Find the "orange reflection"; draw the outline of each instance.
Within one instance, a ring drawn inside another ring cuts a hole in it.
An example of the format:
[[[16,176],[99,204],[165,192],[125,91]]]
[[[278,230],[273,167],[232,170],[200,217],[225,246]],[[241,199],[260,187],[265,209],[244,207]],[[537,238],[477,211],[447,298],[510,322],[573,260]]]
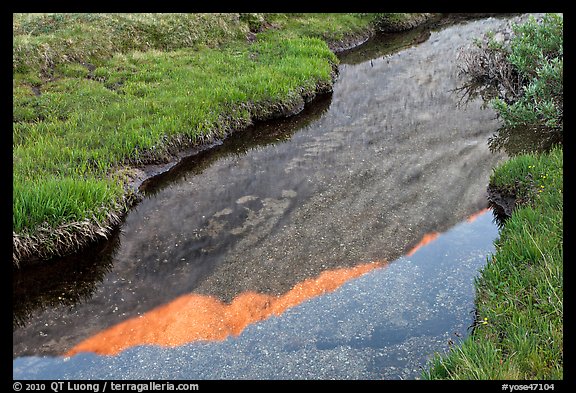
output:
[[[249,325],[275,315],[281,315],[284,311],[301,303],[308,299],[333,291],[349,280],[360,276],[376,268],[382,267],[386,264],[378,261],[349,268],[342,268],[323,272],[316,278],[307,279],[297,284],[286,294],[279,296],[274,296],[250,292],[241,293],[229,304],[224,303],[215,298],[206,295],[194,294],[183,295],[168,303],[139,316],[113,326],[81,342],[67,352],[64,356],[71,356],[80,352],[93,352],[103,355],[114,355],[132,346],[151,344],[165,346],[177,346],[194,341],[209,340],[223,340],[232,335],[238,335]],[[432,232],[425,235],[418,244],[406,254],[412,256],[418,249],[439,237],[439,232]],[[466,218],[470,223],[489,209],[484,209]]]
[[[349,268],[342,268],[323,272],[317,278],[309,279],[297,284],[284,295],[276,296],[247,292],[238,295],[230,304],[226,304],[212,297],[198,294],[190,294],[181,296],[169,303],[152,310],[141,316],[133,318],[109,328],[81,342],[65,354],[71,356],[80,352],[93,352],[104,355],[114,355],[127,348],[138,345],[153,344],[165,346],[178,346],[189,342],[201,340],[223,340],[230,335],[238,335],[250,324],[260,321],[272,315],[280,315],[286,310],[321,294],[335,290],[349,280],[384,265],[380,262],[373,262]]]
[[[477,219],[477,218],[485,213],[489,210],[490,210],[489,208],[485,208],[471,215],[467,218],[467,222],[472,222]]]
[[[436,239],[439,235],[439,233],[437,232],[431,232],[426,234],[425,234],[421,241],[406,254],[407,256],[411,256],[419,249],[423,246],[431,242]]]
[[[417,245],[413,247],[410,251],[407,252],[406,256],[411,256],[419,249],[423,246],[435,240],[441,233],[435,232],[431,232],[424,235],[424,236]],[[481,210],[472,214],[466,218],[466,222],[472,222],[485,213],[489,210],[489,208],[485,208]]]

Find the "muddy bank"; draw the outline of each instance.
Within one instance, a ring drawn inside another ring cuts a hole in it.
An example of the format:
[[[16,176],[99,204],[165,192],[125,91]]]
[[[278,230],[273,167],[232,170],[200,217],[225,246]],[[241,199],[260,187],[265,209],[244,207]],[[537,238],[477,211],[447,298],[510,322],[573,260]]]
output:
[[[19,269],[26,266],[32,266],[43,263],[47,259],[70,254],[89,246],[103,239],[107,239],[113,230],[120,225],[129,208],[141,200],[141,195],[128,191],[121,202],[116,204],[116,209],[108,212],[104,222],[88,219],[78,222],[72,222],[64,224],[56,228],[45,226],[38,229],[34,235],[13,233],[13,244],[12,248],[13,256],[13,268]]]
[[[427,13],[414,13],[406,14],[402,13],[396,14],[384,14],[377,18],[375,25],[376,31],[387,33],[393,33],[406,31],[415,28],[431,21],[432,20],[441,18],[443,14]]]
[[[494,211],[494,216],[497,222],[499,227],[502,227],[507,219],[510,218],[513,212],[517,205],[517,200],[515,195],[506,190],[500,189],[492,185],[489,185],[488,190],[488,201],[490,208]]]
[[[446,19],[446,23],[451,23],[446,15],[438,13],[413,13],[411,14],[402,14],[402,16],[397,18],[381,18],[375,23],[373,27],[363,32],[348,36],[339,41],[332,41],[327,43],[330,49],[336,53],[341,53],[358,47],[379,34],[405,32],[420,27],[436,25],[441,19]]]

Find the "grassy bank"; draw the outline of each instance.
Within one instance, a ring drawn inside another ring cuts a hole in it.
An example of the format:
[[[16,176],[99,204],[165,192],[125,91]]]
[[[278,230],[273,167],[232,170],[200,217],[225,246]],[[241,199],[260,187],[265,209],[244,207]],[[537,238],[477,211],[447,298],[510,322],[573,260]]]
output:
[[[295,114],[317,94],[330,91],[336,75],[338,61],[331,48],[343,47],[372,35],[383,14],[13,14],[13,265],[68,252],[108,232],[135,198],[127,186],[131,179],[128,168],[148,163],[170,161],[175,151],[191,145],[202,144],[243,128],[256,120]]]
[[[505,219],[496,242],[496,252],[490,258],[476,281],[476,321],[472,333],[460,346],[452,348],[446,356],[436,356],[423,377],[429,379],[470,379],[551,380],[563,378],[563,151],[562,147],[563,121],[563,16],[558,14],[547,14],[539,21],[532,17],[522,24],[512,26],[513,36],[508,42],[496,42],[492,33],[479,42],[477,50],[466,57],[464,71],[474,81],[493,89],[490,102],[504,123],[502,130],[506,136],[522,130],[539,130],[542,138],[560,139],[556,146],[543,153],[538,150],[539,141],[526,153],[513,156],[510,160],[495,169],[490,179],[489,190],[499,210],[501,202],[515,201],[513,210],[503,209]]]
[[[563,148],[556,148],[547,154],[528,154],[515,157],[496,169],[491,177],[490,185],[517,196],[523,200],[501,229],[495,253],[489,260],[476,282],[477,292],[476,304],[478,319],[473,333],[458,347],[453,348],[446,357],[437,356],[433,361],[430,370],[423,375],[428,379],[479,379],[484,380],[505,379],[518,380],[541,379],[563,379]]]

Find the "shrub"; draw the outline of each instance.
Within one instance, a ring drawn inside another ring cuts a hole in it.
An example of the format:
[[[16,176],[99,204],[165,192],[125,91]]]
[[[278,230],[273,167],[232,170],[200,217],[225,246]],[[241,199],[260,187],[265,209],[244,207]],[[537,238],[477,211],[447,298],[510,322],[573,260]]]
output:
[[[482,96],[490,101],[507,128],[528,127],[563,133],[563,16],[559,14],[546,14],[540,21],[531,15],[525,23],[511,25],[512,32],[492,33],[477,41],[475,49],[462,55],[461,72],[469,77],[472,82],[480,85],[480,89],[490,88],[488,93],[484,90]],[[507,40],[506,35],[511,36]]]

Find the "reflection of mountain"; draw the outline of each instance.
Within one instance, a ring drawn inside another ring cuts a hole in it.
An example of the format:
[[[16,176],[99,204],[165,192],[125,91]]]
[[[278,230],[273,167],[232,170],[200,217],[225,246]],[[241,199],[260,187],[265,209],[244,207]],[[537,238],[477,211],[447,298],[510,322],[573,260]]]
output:
[[[13,328],[25,327],[31,317],[42,310],[59,306],[70,306],[91,298],[98,285],[112,268],[112,258],[119,245],[119,234],[117,230],[109,237],[108,241],[103,241],[92,245],[83,253],[55,259],[44,264],[27,267],[13,271]]]
[[[282,313],[248,326],[237,336],[230,336],[225,340],[195,342],[175,347],[148,345],[133,347],[114,356],[98,356],[89,352],[70,357],[29,357],[16,359],[13,363],[14,379],[177,379],[188,376],[198,379],[378,379],[417,379],[430,354],[447,350],[447,342],[453,341],[457,344],[467,336],[467,328],[473,321],[474,293],[471,289],[478,272],[486,263],[486,256],[494,251],[494,240],[498,234],[497,228],[490,221],[490,216],[486,214],[475,222],[458,225],[409,258],[403,258],[384,268],[377,268],[343,285],[333,292],[310,299]],[[175,307],[177,312],[173,317],[176,322],[181,307]],[[250,303],[255,294],[243,296]],[[180,305],[192,300],[183,296]],[[163,321],[150,321],[160,326]]]
[[[108,328],[82,341],[67,352],[65,356],[71,356],[81,352],[95,352],[102,355],[115,355],[130,347],[149,344],[165,346],[176,346],[195,341],[223,340],[231,335],[237,336],[249,325],[265,319],[273,315],[277,316],[307,300],[335,290],[347,282],[377,268],[386,267],[386,262],[372,262],[345,268],[338,268],[324,271],[315,277],[308,278],[296,284],[286,293],[276,296],[250,291],[240,293],[228,304],[214,297],[195,293],[183,295],[142,315],[132,318]],[[412,256],[423,246],[437,239],[440,233],[431,231],[405,255]],[[467,217],[466,221],[471,222],[489,210],[483,209]]]
[[[326,271],[316,278],[311,278],[297,284],[288,292],[280,296],[265,295],[254,292],[246,292],[239,294],[229,305],[209,296],[194,294],[185,295],[140,316],[111,327],[83,341],[67,352],[66,357],[81,352],[94,352],[105,355],[113,355],[132,346],[151,344],[166,346],[177,346],[193,341],[222,340],[231,335],[238,335],[249,325],[274,315],[278,315],[308,299],[333,291],[348,281],[376,268],[385,266],[381,263],[368,263],[349,268],[344,268]]]
[[[13,272],[13,326],[15,334],[15,345],[23,347],[15,353],[26,354],[37,353],[38,347],[43,347],[42,352],[54,354],[74,343],[56,344],[60,339],[53,314],[68,309],[75,317],[69,316],[68,329],[89,331],[90,327],[81,327],[90,316],[91,306],[83,306],[88,300],[100,305],[108,303],[112,310],[115,306],[119,311],[108,317],[103,326],[91,327],[97,330],[117,321],[119,316],[129,318],[143,311],[140,307],[134,307],[134,303],[154,302],[146,296],[154,297],[158,305],[182,293],[181,285],[192,286],[207,273],[193,265],[183,267],[178,264],[172,265],[160,264],[158,273],[144,283],[139,278],[147,276],[152,266],[118,262],[118,249],[124,250],[121,245],[124,224],[105,241],[94,244],[83,251],[63,258],[57,258],[45,264],[28,267]],[[324,94],[309,103],[299,115],[288,118],[266,121],[233,133],[220,145],[184,159],[167,172],[156,176],[144,182],[141,188],[150,197],[181,178],[200,174],[218,160],[230,156],[241,156],[254,149],[287,141],[296,132],[323,115],[330,106],[331,94]],[[207,249],[212,249],[213,259],[217,259],[222,247],[226,248],[227,240],[210,232],[210,228],[204,228],[201,239],[194,238],[187,251],[193,251],[197,246],[200,259]],[[174,293],[164,289],[172,274],[179,274],[190,283],[175,285],[179,292]],[[144,287],[133,290],[132,286],[121,288],[114,281],[132,283],[125,277],[130,277]],[[166,256],[154,249],[148,251],[149,260]],[[58,349],[41,344],[43,336],[48,338]],[[98,286],[105,295],[93,297]],[[133,298],[136,293],[142,294],[131,302],[123,300]],[[104,281],[106,275],[111,272],[114,278]],[[119,298],[123,303],[115,305]],[[156,234],[153,230],[146,234]],[[132,212],[139,210],[137,205]]]

